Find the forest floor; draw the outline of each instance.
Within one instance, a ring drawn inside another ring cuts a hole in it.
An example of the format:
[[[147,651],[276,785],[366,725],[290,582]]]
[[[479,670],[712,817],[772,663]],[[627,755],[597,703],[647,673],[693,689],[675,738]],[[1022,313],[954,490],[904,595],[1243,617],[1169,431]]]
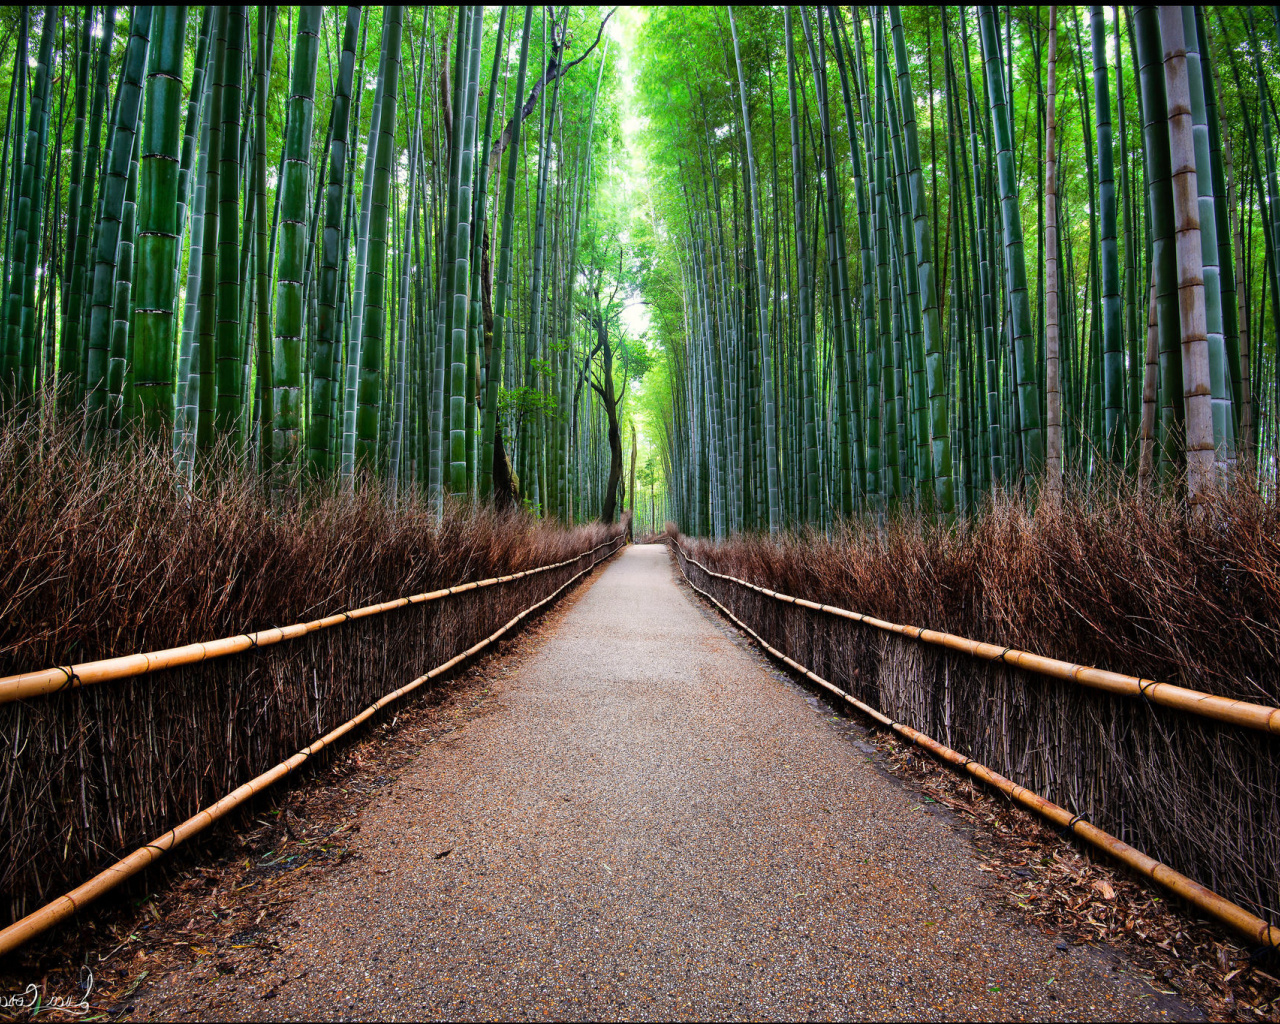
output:
[[[975,842],[977,796],[923,796],[918,778],[903,780],[903,756],[774,669],[679,582],[663,546],[632,547],[507,653],[481,663],[441,706],[405,716],[406,741],[354,749],[347,776],[295,798],[241,852],[146,915],[156,929],[127,933],[105,1010],[141,1019],[303,1018],[819,1018],[1202,1019],[1202,1009],[1174,996],[1150,965],[1030,915],[1012,901],[1008,858]],[[1079,855],[1053,839],[1057,864]]]

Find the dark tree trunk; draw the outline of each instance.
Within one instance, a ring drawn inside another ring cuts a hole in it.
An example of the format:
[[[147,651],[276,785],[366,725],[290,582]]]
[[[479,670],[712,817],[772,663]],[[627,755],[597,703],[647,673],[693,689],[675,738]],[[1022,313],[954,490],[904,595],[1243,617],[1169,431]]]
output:
[[[494,505],[497,510],[502,511],[516,507],[519,503],[519,488],[514,476],[504,447],[501,423],[495,425],[493,480],[493,495]]]
[[[623,460],[620,431],[617,415],[617,399],[613,378],[613,355],[606,320],[597,313],[590,317],[597,332],[597,348],[602,354],[603,368],[601,386],[593,381],[592,386],[602,400],[608,420],[607,434],[610,451],[610,472],[605,491],[601,517],[603,523],[612,524],[616,518],[618,502],[618,492],[623,470]]]

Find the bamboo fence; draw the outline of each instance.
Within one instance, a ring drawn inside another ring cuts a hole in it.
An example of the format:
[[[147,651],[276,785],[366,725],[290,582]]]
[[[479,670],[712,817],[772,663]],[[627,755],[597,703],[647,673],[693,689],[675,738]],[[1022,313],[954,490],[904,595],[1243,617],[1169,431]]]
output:
[[[306,622],[166,649],[11,675],[0,679],[0,704],[100,683],[119,680],[235,654],[251,649],[268,646],[352,621],[497,585],[511,582],[576,563],[582,556],[504,576],[466,583],[361,607]],[[616,538],[590,549],[589,555],[616,542]]]
[[[0,892],[15,923],[0,933],[0,956],[84,905],[306,762],[389,703],[438,678],[516,626],[618,550],[625,537],[621,532],[572,559],[517,573],[381,603],[307,623],[163,651],[11,677],[2,684],[32,687],[39,700],[25,694],[0,705],[0,734],[8,747],[0,780],[0,818],[11,824],[0,839]],[[434,665],[405,686],[386,693],[386,680],[406,668]],[[26,912],[88,875],[94,877],[33,915]],[[117,858],[177,818],[183,823],[125,857]],[[152,672],[147,686],[87,685],[129,679]]]
[[[1269,923],[1280,916],[1280,830],[1275,792],[1280,746],[1274,736],[1277,710],[1071,664],[929,630],[900,625],[783,594],[707,568],[672,541],[685,580],[777,658],[888,727],[1109,854],[1260,945],[1280,947],[1280,929]],[[1162,863],[1139,850],[1156,850],[1168,863]]]

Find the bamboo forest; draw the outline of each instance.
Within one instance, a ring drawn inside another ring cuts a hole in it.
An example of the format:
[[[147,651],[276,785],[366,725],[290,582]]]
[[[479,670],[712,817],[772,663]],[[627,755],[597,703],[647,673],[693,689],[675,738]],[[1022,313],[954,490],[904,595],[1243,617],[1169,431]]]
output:
[[[662,9],[628,19],[625,52],[606,31],[611,11],[108,8],[13,8],[2,44],[10,74],[4,144],[3,402],[9,415],[76,421],[88,442],[172,444],[176,469],[189,480],[230,461],[252,466],[280,501],[325,482],[520,504],[562,522],[616,517],[641,445],[641,513],[651,526],[671,517],[699,535],[791,528],[902,508],[946,516],[975,514],[993,489],[1039,498],[1102,479],[1185,490],[1192,505],[1244,473],[1269,488],[1276,478],[1277,233],[1280,229],[1271,81],[1280,21],[1269,10],[1185,8],[1177,25],[1156,8]]]
[[[214,1019],[1280,1019],[1280,6],[244,6],[48,5],[0,7],[0,1015]]]

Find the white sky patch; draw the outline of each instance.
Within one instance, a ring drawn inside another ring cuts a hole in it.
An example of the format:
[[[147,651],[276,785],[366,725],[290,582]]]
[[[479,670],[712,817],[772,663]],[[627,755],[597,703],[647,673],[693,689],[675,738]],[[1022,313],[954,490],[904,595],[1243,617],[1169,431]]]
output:
[[[647,193],[649,188],[646,163],[642,155],[639,139],[647,120],[636,113],[635,92],[636,69],[631,58],[632,42],[645,13],[637,8],[622,7],[609,21],[606,31],[610,39],[610,49],[617,55],[620,83],[621,124],[624,172],[622,182],[629,206],[633,211],[639,206],[638,193]],[[650,329],[649,309],[636,294],[631,297],[621,314],[622,324],[630,336],[640,336]],[[623,242],[629,241],[624,231]]]
[[[632,336],[637,337],[647,332],[650,327],[650,319],[647,305],[636,298],[625,306],[620,314],[620,318],[628,334]]]

